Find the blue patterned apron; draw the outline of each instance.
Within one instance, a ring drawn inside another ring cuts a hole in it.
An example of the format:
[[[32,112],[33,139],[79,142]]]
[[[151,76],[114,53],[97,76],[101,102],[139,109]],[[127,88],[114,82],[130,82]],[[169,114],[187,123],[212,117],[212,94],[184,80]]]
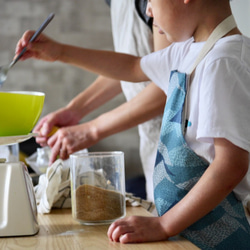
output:
[[[165,108],[162,124],[160,140],[156,160],[154,172],[154,195],[156,207],[160,217],[164,214],[183,198],[198,181],[210,164],[197,155],[187,144],[184,137],[184,132],[186,124],[185,116],[183,116],[189,76],[185,73],[181,73],[177,71],[171,72],[167,102]],[[241,250],[250,249],[250,227],[247,221],[242,203],[231,192],[214,210],[182,232],[181,235],[189,240],[202,249],[234,249]]]

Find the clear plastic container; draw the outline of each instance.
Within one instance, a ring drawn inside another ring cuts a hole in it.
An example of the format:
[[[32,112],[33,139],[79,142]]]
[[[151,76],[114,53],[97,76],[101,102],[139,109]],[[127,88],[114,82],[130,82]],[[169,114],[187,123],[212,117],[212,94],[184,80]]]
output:
[[[0,158],[5,160],[7,162],[19,162],[19,144],[17,143],[9,145],[0,145]]]

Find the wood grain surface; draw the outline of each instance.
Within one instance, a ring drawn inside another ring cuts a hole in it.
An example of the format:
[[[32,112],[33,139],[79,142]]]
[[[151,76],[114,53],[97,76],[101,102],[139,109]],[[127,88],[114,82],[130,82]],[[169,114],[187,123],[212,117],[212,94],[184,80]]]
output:
[[[71,213],[71,209],[53,209],[50,214],[38,215],[38,218],[40,229],[36,236],[18,237],[0,238],[0,249],[13,249],[17,250],[22,249],[56,249],[87,250],[116,249],[127,250],[125,249],[134,250],[145,250],[149,249],[166,250],[185,250],[198,249],[195,245],[183,238],[178,236],[166,241],[135,244],[122,244],[109,241],[107,236],[107,232],[109,225],[100,225],[88,226],[79,224],[77,221],[73,220]],[[127,216],[133,215],[148,216],[152,216],[146,210],[140,207],[127,207]]]

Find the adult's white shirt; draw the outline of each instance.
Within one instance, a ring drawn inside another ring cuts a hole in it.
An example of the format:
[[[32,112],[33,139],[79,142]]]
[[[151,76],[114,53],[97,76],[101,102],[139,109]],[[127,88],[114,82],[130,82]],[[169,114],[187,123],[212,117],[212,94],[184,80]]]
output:
[[[152,32],[145,22],[140,17],[135,7],[135,0],[111,0],[111,15],[113,39],[115,51],[130,54],[137,56],[143,56],[153,52],[153,37]],[[159,137],[161,122],[161,117],[156,117],[156,118],[139,125],[138,127],[140,139],[140,156],[144,173],[145,174],[146,184],[147,199],[153,202],[153,173]],[[122,81],[121,84],[123,92],[128,102],[130,100],[143,90],[150,82],[146,82],[136,83],[137,84]]]

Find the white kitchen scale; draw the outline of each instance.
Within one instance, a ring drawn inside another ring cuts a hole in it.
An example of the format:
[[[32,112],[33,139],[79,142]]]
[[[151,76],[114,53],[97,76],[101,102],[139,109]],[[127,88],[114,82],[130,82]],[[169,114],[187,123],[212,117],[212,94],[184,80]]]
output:
[[[22,162],[6,162],[6,159],[1,158],[0,161],[0,237],[29,236],[37,234],[39,230],[39,227],[37,219],[37,209],[35,195],[33,186],[32,181],[27,169],[26,165]],[[23,141],[27,140],[35,134],[29,134],[24,136],[18,136],[0,137],[0,145],[9,145]]]

